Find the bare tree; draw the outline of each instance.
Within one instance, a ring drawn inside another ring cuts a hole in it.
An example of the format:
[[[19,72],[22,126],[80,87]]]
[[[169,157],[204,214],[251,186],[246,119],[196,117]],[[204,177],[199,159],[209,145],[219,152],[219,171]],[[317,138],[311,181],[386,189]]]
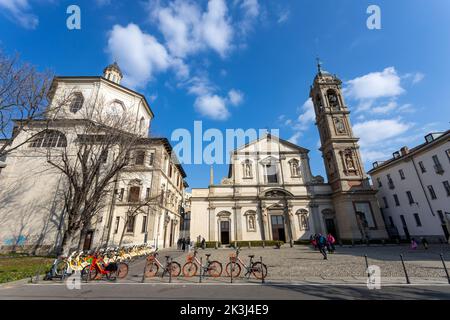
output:
[[[108,203],[113,197],[115,184],[118,180],[122,171],[128,164],[135,148],[143,138],[141,128],[137,128],[135,115],[125,110],[114,110],[99,97],[84,108],[82,119],[75,121],[67,130],[68,142],[66,148],[52,149],[47,150],[47,160],[49,164],[61,172],[65,178],[67,184],[62,196],[66,224],[61,246],[62,253],[67,254],[70,249],[75,238],[79,236],[78,248],[82,248],[82,238],[95,222],[96,217],[102,214]],[[130,106],[128,110],[134,110]]]
[[[123,243],[123,241],[128,225],[131,221],[135,222],[135,218],[140,214],[147,214],[150,208],[155,208],[159,206],[159,202],[162,195],[157,195],[157,196],[145,199],[145,201],[131,202],[126,213],[124,217],[124,223],[121,234],[120,240],[118,246],[121,247]],[[147,211],[144,210],[147,209]]]
[[[6,139],[10,141],[29,125],[33,120],[45,118],[45,114],[48,110],[49,100],[48,100],[53,78],[52,73],[48,71],[42,72],[38,72],[35,67],[27,63],[22,63],[17,55],[10,57],[0,51],[0,139]],[[0,158],[13,151],[9,143],[5,143],[0,146]],[[16,149],[21,145],[13,147]]]

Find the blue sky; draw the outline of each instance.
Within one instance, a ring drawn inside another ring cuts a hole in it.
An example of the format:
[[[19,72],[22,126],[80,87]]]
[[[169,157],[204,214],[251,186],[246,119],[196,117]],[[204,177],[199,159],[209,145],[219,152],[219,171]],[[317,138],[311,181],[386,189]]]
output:
[[[361,138],[361,152],[369,170],[373,161],[385,159],[404,145],[413,146],[421,142],[428,132],[449,129],[450,69],[450,1],[398,0],[394,1],[332,0],[315,1],[281,0],[125,1],[101,0],[89,1],[22,0],[0,0],[0,47],[8,53],[19,52],[24,60],[60,75],[99,75],[107,64],[117,59],[126,75],[125,84],[147,95],[156,117],[152,125],[154,135],[170,137],[176,128],[193,129],[194,121],[201,120],[204,128],[231,129],[279,129],[282,137],[309,149],[313,174],[326,175],[318,146],[319,137],[308,101],[309,88],[316,73],[315,58],[320,56],[326,70],[337,74],[344,82],[346,101],[350,108],[355,133]],[[209,165],[185,165],[189,184],[193,187],[207,187],[209,179]],[[75,3],[81,8],[81,30],[68,30],[66,26],[66,8]],[[369,30],[366,25],[367,9],[373,3],[381,8],[381,30]],[[219,165],[215,167],[216,183],[227,174],[227,166]]]

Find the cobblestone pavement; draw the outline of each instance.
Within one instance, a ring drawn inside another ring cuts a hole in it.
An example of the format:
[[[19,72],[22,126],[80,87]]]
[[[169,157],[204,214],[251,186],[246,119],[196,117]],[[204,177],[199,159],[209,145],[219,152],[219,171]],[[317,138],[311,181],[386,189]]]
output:
[[[450,245],[435,245],[426,250],[422,249],[412,250],[407,246],[374,246],[336,247],[337,251],[333,254],[328,255],[328,260],[324,260],[320,253],[307,246],[296,246],[292,248],[285,246],[280,249],[270,248],[241,248],[240,257],[246,264],[249,260],[248,255],[255,255],[256,261],[262,257],[263,261],[268,267],[268,281],[286,281],[290,282],[315,280],[322,281],[356,280],[365,279],[367,275],[364,255],[368,256],[368,264],[380,266],[382,278],[391,278],[398,282],[404,283],[405,276],[402,264],[400,260],[400,253],[404,258],[406,267],[410,280],[435,280],[443,283],[447,279],[439,253],[443,253],[447,263],[447,266],[450,270]],[[217,260],[222,262],[224,268],[234,250],[230,249],[199,249],[199,256],[205,260],[205,254],[211,254],[211,260]],[[145,261],[140,261],[132,266],[128,280],[141,281]],[[180,251],[173,250],[161,252],[161,261],[165,255],[170,255],[183,266],[186,261],[187,254]],[[225,277],[225,269],[222,278],[216,279],[205,278],[204,281],[230,282],[230,279]],[[181,277],[172,281],[198,281],[198,278],[186,279]],[[146,279],[146,281],[161,281],[161,277],[154,279]]]

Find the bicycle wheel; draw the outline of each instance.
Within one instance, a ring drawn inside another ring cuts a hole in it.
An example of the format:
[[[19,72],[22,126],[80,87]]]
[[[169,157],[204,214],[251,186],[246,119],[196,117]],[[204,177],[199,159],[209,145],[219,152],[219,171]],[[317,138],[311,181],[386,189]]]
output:
[[[257,262],[252,265],[252,272],[255,277],[260,280],[267,277],[267,267],[266,265],[261,263],[262,262]]]
[[[197,273],[198,269],[196,264],[192,262],[187,262],[183,267],[183,273],[184,277],[189,278],[195,276]]]
[[[212,261],[208,266],[208,274],[212,277],[217,278],[221,276],[223,269],[222,265],[220,262],[216,261]]]
[[[86,282],[91,281],[97,279],[98,273],[97,269],[95,267],[91,269],[91,267],[90,265],[83,268],[83,270],[81,272],[81,279]]]
[[[181,273],[181,265],[179,263],[175,262],[172,262],[168,264],[167,269],[171,274],[172,277],[178,277]]]
[[[118,264],[117,276],[119,279],[123,279],[127,277],[129,268],[128,265],[128,264],[122,262]]]
[[[146,278],[148,278],[155,277],[158,272],[159,268],[159,267],[156,263],[152,262],[148,262],[146,265],[144,273]]]
[[[239,277],[239,276],[241,272],[241,267],[238,263],[234,263],[230,262],[226,265],[226,272],[229,277],[231,276],[231,270],[233,270],[233,274],[232,272],[233,278]]]

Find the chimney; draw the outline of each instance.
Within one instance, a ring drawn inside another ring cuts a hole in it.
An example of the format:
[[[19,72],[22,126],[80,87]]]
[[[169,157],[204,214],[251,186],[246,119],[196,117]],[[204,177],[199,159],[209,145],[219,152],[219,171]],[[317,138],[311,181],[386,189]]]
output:
[[[402,148],[401,149],[400,151],[402,156],[404,156],[408,154],[409,154],[409,148],[406,146]]]

